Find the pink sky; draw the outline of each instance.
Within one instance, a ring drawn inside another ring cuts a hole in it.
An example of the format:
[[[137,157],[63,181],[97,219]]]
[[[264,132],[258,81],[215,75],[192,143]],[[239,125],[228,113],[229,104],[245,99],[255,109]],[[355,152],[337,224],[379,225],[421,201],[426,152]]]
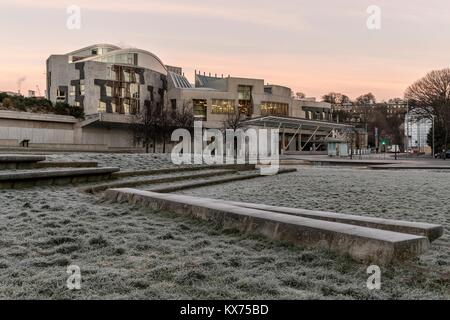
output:
[[[450,66],[450,2],[445,0],[369,0],[318,0],[314,1],[292,0],[225,0],[133,0],[129,1],[89,0],[58,1],[54,0],[1,0],[0,34],[2,42],[0,53],[0,90],[17,91],[19,78],[26,78],[21,86],[23,94],[39,86],[43,94],[45,87],[45,60],[50,54],[65,53],[95,43],[105,43],[142,48],[158,55],[164,63],[183,67],[187,77],[192,81],[195,69],[213,73],[245,77],[263,78],[266,82],[289,86],[295,91],[301,91],[310,96],[320,97],[330,91],[342,92],[353,98],[371,90],[379,100],[402,96],[406,87],[429,71]],[[381,8],[381,30],[367,30],[367,7],[374,4]],[[78,5],[81,9],[81,30],[66,29],[68,5]]]

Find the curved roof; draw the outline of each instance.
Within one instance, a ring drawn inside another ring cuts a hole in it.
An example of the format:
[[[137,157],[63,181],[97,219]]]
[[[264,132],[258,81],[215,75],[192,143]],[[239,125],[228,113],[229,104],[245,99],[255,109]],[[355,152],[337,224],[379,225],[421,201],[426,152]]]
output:
[[[131,64],[124,61],[116,60],[115,62],[114,57],[116,56],[128,54],[138,54],[138,59],[137,64],[132,64],[134,65],[156,71],[163,74],[167,75],[167,69],[161,60],[154,54],[148,51],[140,49],[134,48],[120,49],[119,49],[108,52],[104,54],[92,56],[78,61],[76,62],[95,61],[106,62],[110,63],[127,64]]]
[[[78,53],[96,48],[105,48],[115,50],[120,50],[121,48],[117,46],[110,44],[95,44],[79,49],[66,54],[69,55],[74,55]]]

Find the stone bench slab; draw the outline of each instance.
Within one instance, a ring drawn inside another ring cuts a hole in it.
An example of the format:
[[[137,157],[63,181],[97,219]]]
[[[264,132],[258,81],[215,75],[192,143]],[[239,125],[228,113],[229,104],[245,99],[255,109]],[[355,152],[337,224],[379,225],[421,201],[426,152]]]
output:
[[[440,225],[418,222],[403,221],[364,216],[345,214],[330,212],[318,211],[301,209],[249,203],[218,200],[204,199],[210,201],[218,201],[241,207],[250,208],[267,211],[294,215],[314,219],[355,225],[378,229],[423,236],[427,237],[431,242],[441,237],[444,233],[444,228]]]
[[[429,249],[429,240],[425,237],[334,222],[325,221],[297,216],[242,207],[183,195],[163,194],[133,189],[109,189],[105,194],[105,198],[114,201],[142,205],[155,210],[162,210],[215,223],[225,229],[234,229],[247,233],[263,235],[272,240],[285,241],[301,247],[311,247],[320,248],[351,256],[355,260],[375,262],[381,264],[386,264],[396,261],[402,261],[419,255]]]

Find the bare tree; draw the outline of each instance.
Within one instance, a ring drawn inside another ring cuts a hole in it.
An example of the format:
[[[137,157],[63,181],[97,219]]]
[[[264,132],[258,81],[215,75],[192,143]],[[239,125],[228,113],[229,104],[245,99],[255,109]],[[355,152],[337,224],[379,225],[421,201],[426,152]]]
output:
[[[299,100],[303,99],[307,96],[302,92],[296,92],[295,95],[295,97]]]
[[[405,98],[408,102],[412,111],[417,115],[418,119],[426,119],[433,120],[434,117],[435,124],[443,130],[443,145],[441,146],[446,154],[448,149],[450,130],[450,68],[445,69],[432,71],[409,87],[405,93]]]
[[[374,95],[372,93],[369,93],[362,95],[357,98],[356,99],[356,103],[359,105],[363,105],[374,104],[376,103],[376,99]]]
[[[191,103],[184,101],[182,107],[175,110],[172,110],[171,115],[171,119],[172,119],[171,123],[172,127],[176,128],[180,128],[190,130],[192,130],[194,126],[194,118],[193,109]]]
[[[330,103],[334,105],[339,105],[350,102],[350,98],[347,95],[339,93],[331,92],[322,97],[322,101]]]
[[[149,148],[151,143],[153,142],[154,153],[155,152],[156,138],[158,127],[157,112],[158,114],[156,102],[151,101],[146,101],[144,105],[144,110],[134,116],[134,120],[132,124],[134,143],[143,145],[147,153],[149,153]]]
[[[236,130],[242,127],[243,125],[243,121],[245,120],[245,116],[239,112],[235,111],[227,114],[227,119],[223,121],[223,125],[224,131],[228,129],[231,129]]]

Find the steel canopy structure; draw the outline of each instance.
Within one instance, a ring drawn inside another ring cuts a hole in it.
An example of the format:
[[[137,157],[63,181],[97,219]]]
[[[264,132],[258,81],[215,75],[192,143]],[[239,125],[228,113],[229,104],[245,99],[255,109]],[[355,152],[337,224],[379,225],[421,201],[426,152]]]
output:
[[[325,144],[328,138],[332,137],[335,138],[343,135],[354,130],[354,126],[346,124],[342,124],[325,121],[310,120],[306,119],[292,117],[278,116],[263,116],[243,121],[243,125],[248,126],[264,127],[265,128],[279,129],[282,136],[281,143],[281,152],[285,153],[286,151],[303,152],[309,147],[309,151],[318,152]]]

